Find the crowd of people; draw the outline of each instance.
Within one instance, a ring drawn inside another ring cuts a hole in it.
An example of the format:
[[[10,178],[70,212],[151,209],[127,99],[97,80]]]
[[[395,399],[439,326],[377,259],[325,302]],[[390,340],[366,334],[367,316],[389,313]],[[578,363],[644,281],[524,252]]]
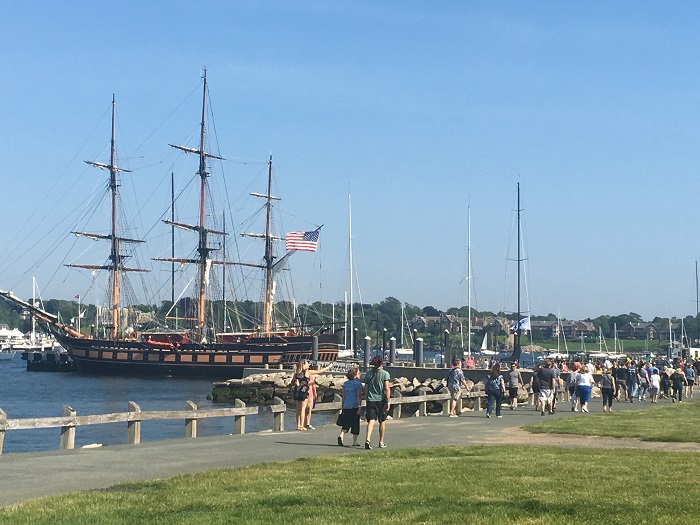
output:
[[[613,401],[624,402],[645,401],[648,397],[651,403],[658,403],[658,399],[669,398],[674,402],[693,397],[694,387],[700,376],[700,359],[693,358],[669,360],[660,359],[648,362],[627,358],[623,361],[574,362],[569,364],[563,360],[548,360],[535,366],[528,385],[530,390],[535,396],[535,407],[542,415],[555,413],[557,392],[562,386],[561,373],[569,373],[567,387],[571,401],[571,411],[589,413],[589,403],[593,386],[600,388],[604,412],[612,412]],[[485,390],[488,400],[486,416],[491,418],[495,408],[496,417],[501,417],[500,409],[504,396],[508,394],[511,410],[517,407],[519,390],[525,387],[517,363],[510,363],[510,369],[502,373],[500,362],[495,362],[484,380]],[[599,374],[601,378],[597,381],[593,374]]]
[[[563,360],[548,360],[535,366],[529,382],[525,383],[517,362],[509,363],[508,370],[502,371],[500,362],[493,360],[484,381],[484,387],[487,398],[486,418],[501,417],[502,405],[507,396],[509,410],[517,409],[520,391],[528,387],[535,397],[535,408],[542,415],[555,413],[558,389],[567,387],[571,401],[571,411],[588,413],[592,386],[600,386],[604,412],[612,412],[613,401],[624,402],[645,401],[648,396],[651,403],[657,403],[659,399],[669,398],[675,403],[694,396],[694,387],[700,376],[700,359],[658,360],[647,362],[627,358],[623,361],[579,362],[568,363]],[[391,376],[383,367],[383,357],[375,356],[371,361],[371,368],[361,380],[360,368],[352,367],[346,374],[347,379],[342,386],[342,411],[336,423],[342,428],[337,438],[337,444],[344,447],[344,435],[349,432],[352,436],[352,446],[359,446],[360,422],[363,417],[367,420],[364,449],[372,450],[371,439],[376,425],[379,435],[378,448],[385,448],[386,421],[389,414],[391,395]],[[316,401],[314,376],[329,369],[311,370],[308,361],[301,361],[297,366],[290,385],[296,405],[297,430],[311,430],[311,413]],[[455,358],[447,378],[447,385],[450,396],[450,417],[457,417],[457,409],[462,389],[468,386],[462,368],[476,367],[473,356],[463,359]],[[568,384],[564,385],[561,375],[568,372]],[[594,374],[601,374],[597,382]],[[365,398],[366,408],[361,406]]]

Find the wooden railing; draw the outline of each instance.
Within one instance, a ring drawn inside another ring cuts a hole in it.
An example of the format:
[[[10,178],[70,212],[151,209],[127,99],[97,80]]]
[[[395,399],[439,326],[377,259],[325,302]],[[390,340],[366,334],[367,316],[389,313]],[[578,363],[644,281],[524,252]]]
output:
[[[199,419],[218,417],[234,417],[233,434],[245,434],[245,417],[258,414],[258,406],[249,407],[237,398],[233,407],[199,409],[193,401],[186,401],[186,410],[158,411],[141,411],[139,405],[129,401],[127,412],[78,416],[75,410],[66,404],[60,417],[8,419],[6,413],[0,408],[0,454],[2,454],[5,432],[19,430],[55,428],[60,427],[60,449],[73,449],[75,445],[76,428],[80,426],[123,422],[127,423],[126,444],[134,445],[141,443],[141,425],[142,421],[167,420],[184,420],[184,438],[197,438],[197,423]],[[450,393],[424,394],[413,396],[402,396],[397,391],[392,395],[390,408],[392,419],[401,418],[404,405],[419,405],[412,415],[421,416],[427,415],[427,403],[432,402],[442,402],[442,413],[449,413]],[[284,430],[284,416],[288,408],[282,399],[275,397],[270,407],[273,414],[273,431],[279,432]],[[341,396],[335,395],[333,402],[318,403],[313,412],[332,412],[334,424],[342,409]],[[458,404],[458,411],[464,399],[472,399],[474,403],[473,410],[480,411],[482,407],[481,400],[487,396],[483,391],[476,392],[463,392]]]

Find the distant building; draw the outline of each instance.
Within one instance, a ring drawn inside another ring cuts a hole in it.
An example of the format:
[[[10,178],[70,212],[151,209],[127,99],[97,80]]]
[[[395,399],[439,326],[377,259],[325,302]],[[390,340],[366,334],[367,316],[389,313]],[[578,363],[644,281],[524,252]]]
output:
[[[538,330],[544,338],[555,338],[562,337],[570,339],[578,339],[582,336],[587,337],[595,334],[595,327],[591,322],[562,320],[560,321],[553,320],[549,321],[536,321],[532,320],[530,324],[533,331]]]
[[[650,322],[638,322],[632,323],[631,322],[625,324],[617,329],[618,337],[626,339],[655,339],[657,334],[656,326]]]

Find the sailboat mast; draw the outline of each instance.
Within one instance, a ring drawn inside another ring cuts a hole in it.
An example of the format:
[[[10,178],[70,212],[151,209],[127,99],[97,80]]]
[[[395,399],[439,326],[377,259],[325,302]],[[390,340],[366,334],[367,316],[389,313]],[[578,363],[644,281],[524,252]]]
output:
[[[120,265],[119,244],[119,240],[117,236],[117,190],[118,184],[117,179],[115,143],[115,96],[113,95],[112,103],[111,124],[110,157],[110,163],[109,167],[110,177],[111,205],[111,252],[110,257],[112,265],[112,329],[111,333],[112,339],[116,339],[118,333],[119,317],[119,271]]]
[[[272,247],[271,218],[271,204],[272,198],[271,194],[272,172],[272,155],[270,155],[268,166],[268,179],[266,209],[265,251],[264,260],[265,258],[265,273],[266,271],[265,284],[264,325],[264,334],[269,335],[271,331],[273,288],[273,265],[274,259]]]
[[[471,237],[470,214],[470,204],[468,207],[468,235],[467,258],[467,270],[468,292],[468,355],[471,355],[471,277]]]
[[[514,349],[514,355],[520,356],[520,338],[521,330],[520,325],[521,311],[521,303],[520,305],[521,297],[521,273],[520,269],[521,261],[521,234],[520,215],[521,211],[520,204],[520,185],[518,181],[517,186],[517,306],[516,325]]]
[[[351,197],[348,193],[348,206],[349,228],[349,300],[350,306],[349,311],[350,321],[349,340],[350,346],[353,350],[353,355],[357,357],[355,353],[354,328],[353,299],[353,260],[352,237],[352,224],[351,201]]]

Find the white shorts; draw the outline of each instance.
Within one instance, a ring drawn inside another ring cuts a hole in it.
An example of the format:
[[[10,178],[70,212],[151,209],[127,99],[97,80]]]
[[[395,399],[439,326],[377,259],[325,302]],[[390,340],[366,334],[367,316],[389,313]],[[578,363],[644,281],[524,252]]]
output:
[[[554,393],[552,389],[540,389],[539,393],[538,394],[538,400],[548,402],[546,403],[551,403],[553,399],[553,395]]]

